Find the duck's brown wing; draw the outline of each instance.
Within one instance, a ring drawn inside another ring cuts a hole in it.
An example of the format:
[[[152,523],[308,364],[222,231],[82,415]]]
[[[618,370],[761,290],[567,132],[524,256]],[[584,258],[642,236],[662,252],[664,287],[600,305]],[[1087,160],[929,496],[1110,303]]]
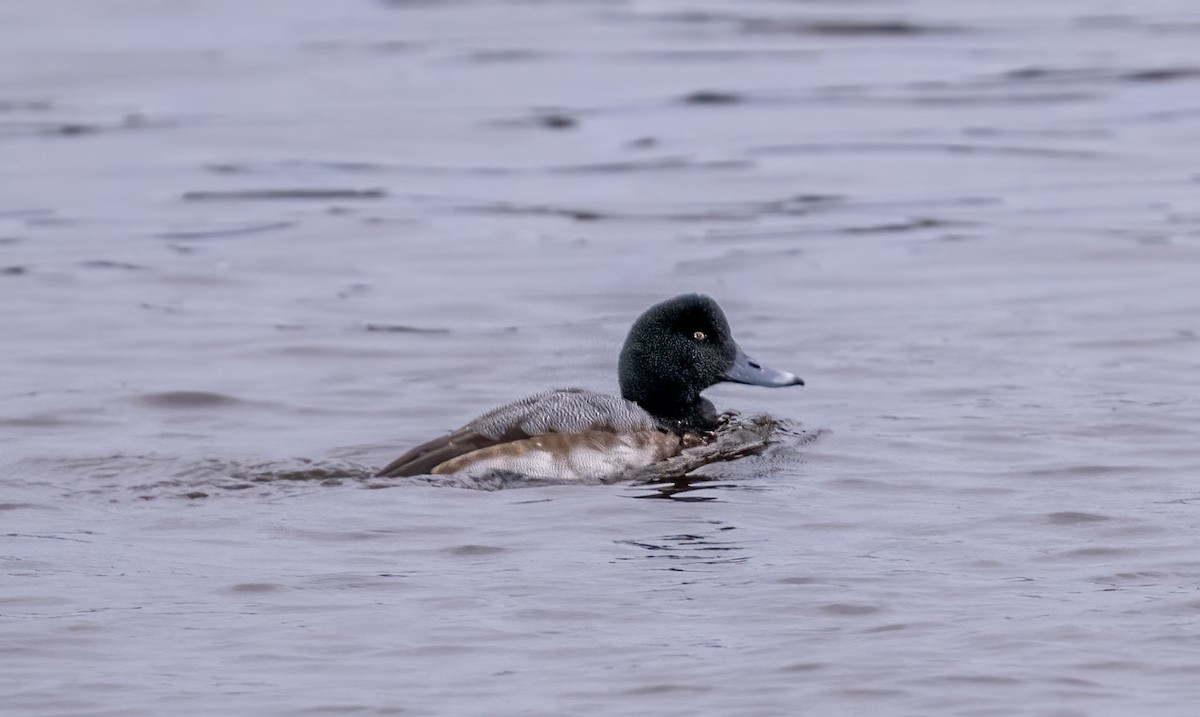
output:
[[[476,431],[471,424],[458,430],[415,447],[387,465],[375,475],[382,477],[407,477],[430,474],[434,468],[445,462],[477,450],[529,437],[523,433],[495,438]]]
[[[576,389],[554,389],[499,407],[480,416],[463,428],[414,448],[386,466],[377,475],[383,477],[405,477],[428,474],[440,464],[476,450],[549,433],[578,433],[589,429],[622,433],[651,430],[655,428],[653,419],[637,405],[622,398]]]

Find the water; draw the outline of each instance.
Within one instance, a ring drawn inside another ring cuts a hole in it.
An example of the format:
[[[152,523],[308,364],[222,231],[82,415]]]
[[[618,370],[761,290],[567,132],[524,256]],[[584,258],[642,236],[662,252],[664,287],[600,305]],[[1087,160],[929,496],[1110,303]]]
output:
[[[1087,2],[415,2],[59,1],[0,8],[0,476],[0,713],[18,715],[694,715],[1191,715],[1200,695],[1200,486],[1200,209],[1200,13],[1186,0]],[[649,304],[685,290],[716,296],[748,352],[809,382],[788,392],[731,386],[709,391],[719,407],[774,414],[820,437],[719,468],[684,492],[629,485],[478,491],[373,480],[369,469],[496,404],[554,385],[615,389],[615,355],[631,320]]]

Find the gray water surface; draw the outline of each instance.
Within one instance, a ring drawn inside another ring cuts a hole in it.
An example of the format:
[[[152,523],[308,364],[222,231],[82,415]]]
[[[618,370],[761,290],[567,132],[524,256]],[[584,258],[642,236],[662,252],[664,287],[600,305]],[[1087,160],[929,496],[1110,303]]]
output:
[[[269,0],[61,0],[0,6],[0,714],[24,715],[1194,715],[1200,692],[1200,12],[1193,2],[618,0],[550,3]],[[492,406],[554,385],[616,390],[615,357],[629,324],[649,304],[691,290],[720,300],[743,347],[765,363],[804,376],[804,389],[721,386],[708,392],[720,408],[771,414],[819,437],[712,469],[690,486],[544,486],[485,492],[373,479],[370,470]]]

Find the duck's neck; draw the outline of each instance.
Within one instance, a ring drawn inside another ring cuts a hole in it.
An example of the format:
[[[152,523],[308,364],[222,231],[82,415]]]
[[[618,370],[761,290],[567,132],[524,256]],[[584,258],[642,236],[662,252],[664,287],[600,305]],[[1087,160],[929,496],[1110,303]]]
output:
[[[682,400],[677,396],[672,400],[666,400],[659,396],[623,396],[627,399],[633,401],[650,414],[661,429],[681,435],[690,432],[704,432],[714,430],[719,424],[718,415],[714,406],[708,399],[702,397],[697,393]]]

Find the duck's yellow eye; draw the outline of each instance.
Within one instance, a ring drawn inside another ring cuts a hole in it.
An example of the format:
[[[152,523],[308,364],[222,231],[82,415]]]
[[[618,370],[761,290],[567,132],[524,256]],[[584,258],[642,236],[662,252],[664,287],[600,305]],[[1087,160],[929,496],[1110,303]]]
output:
[[[708,336],[702,331],[697,331],[693,333],[693,338],[697,340],[705,340]]]

